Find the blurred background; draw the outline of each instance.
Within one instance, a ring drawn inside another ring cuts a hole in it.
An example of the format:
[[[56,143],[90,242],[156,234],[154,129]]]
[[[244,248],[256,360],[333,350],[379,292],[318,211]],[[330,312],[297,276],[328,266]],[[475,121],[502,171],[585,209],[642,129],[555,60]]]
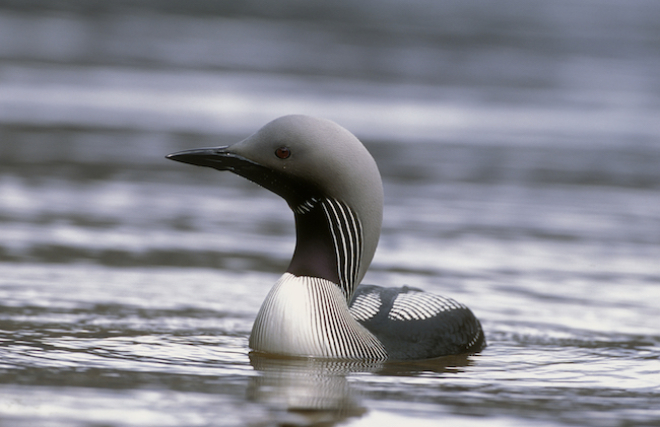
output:
[[[383,176],[386,194],[383,236],[367,281],[388,286],[410,285],[451,296],[470,306],[484,324],[491,347],[456,373],[418,372],[398,377],[390,394],[384,394],[378,378],[357,375],[350,383],[364,395],[364,414],[354,425],[380,425],[389,416],[407,424],[441,417],[452,422],[505,420],[509,424],[642,425],[660,420],[657,408],[660,342],[657,326],[660,241],[660,2],[649,0],[616,1],[356,0],[348,1],[0,0],[0,361],[0,391],[13,405],[0,405],[0,419],[16,425],[100,425],[262,425],[272,414],[245,396],[246,380],[254,374],[247,356],[247,335],[263,297],[287,265],[294,245],[292,216],[282,200],[232,175],[166,161],[165,154],[182,149],[229,144],[241,140],[272,119],[293,112],[331,118],[357,135],[374,155]],[[154,399],[181,402],[168,407],[154,406]],[[103,412],[79,411],[79,401]]]
[[[197,172],[163,161],[163,156],[173,150],[239,141],[273,118],[290,113],[317,115],[337,121],[371,146],[387,180],[432,175],[437,183],[478,181],[490,185],[503,182],[590,184],[614,188],[657,189],[659,184],[660,30],[656,21],[660,5],[650,0],[581,2],[395,1],[280,2],[164,1],[9,1],[0,2],[0,228],[0,254],[8,260],[73,261],[81,258],[98,262],[98,254],[77,243],[90,230],[106,230],[130,220],[147,222],[176,217],[137,193],[136,181],[159,185],[171,179],[169,172],[186,176]],[[136,262],[137,252],[93,237],[93,245],[107,245],[107,251],[120,252],[126,263]],[[47,237],[56,223],[87,222],[71,229],[71,240]],[[657,235],[640,223],[639,236]],[[136,246],[149,245],[134,235]],[[222,179],[205,173],[207,180]]]

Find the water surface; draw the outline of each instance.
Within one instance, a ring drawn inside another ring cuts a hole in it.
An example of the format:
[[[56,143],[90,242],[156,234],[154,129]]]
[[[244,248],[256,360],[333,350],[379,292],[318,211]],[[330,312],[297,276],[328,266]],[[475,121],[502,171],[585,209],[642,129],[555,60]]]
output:
[[[658,5],[640,0],[623,5],[608,1],[598,5],[509,1],[496,8],[484,2],[384,2],[376,14],[369,1],[340,3],[330,10],[287,3],[266,12],[247,2],[235,7],[136,3],[131,10],[117,4],[73,1],[29,9],[7,3],[0,11],[0,425],[113,426],[409,425],[596,426],[657,425],[660,421],[660,267],[660,131],[657,120],[660,111]],[[314,114],[334,119],[361,137],[378,162],[385,185],[385,215],[380,246],[365,282],[388,286],[410,285],[455,298],[469,306],[481,320],[490,345],[480,354],[425,363],[387,364],[258,357],[249,353],[247,342],[253,320],[268,290],[287,266],[294,244],[293,217],[281,199],[233,175],[169,162],[163,156],[177,150],[236,142],[277,116],[292,113]]]

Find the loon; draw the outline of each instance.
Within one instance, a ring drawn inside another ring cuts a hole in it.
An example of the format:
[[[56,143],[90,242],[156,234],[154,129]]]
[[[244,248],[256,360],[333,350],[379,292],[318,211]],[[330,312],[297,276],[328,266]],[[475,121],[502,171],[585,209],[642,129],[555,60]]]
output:
[[[295,219],[296,244],[290,265],[268,294],[257,315],[249,340],[249,347],[256,352],[288,356],[367,360],[420,360],[443,356],[476,353],[485,347],[486,341],[479,321],[466,306],[448,298],[428,293],[414,287],[390,288],[360,284],[373,258],[381,232],[383,205],[383,186],[376,162],[361,142],[350,132],[332,121],[301,115],[290,115],[275,119],[244,140],[233,145],[180,151],[166,157],[176,161],[235,173],[281,196],[293,211]]]

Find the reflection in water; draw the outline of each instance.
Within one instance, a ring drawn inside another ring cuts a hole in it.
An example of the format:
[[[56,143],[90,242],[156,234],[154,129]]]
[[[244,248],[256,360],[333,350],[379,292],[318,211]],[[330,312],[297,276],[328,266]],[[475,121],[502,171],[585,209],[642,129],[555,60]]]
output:
[[[346,361],[309,358],[283,358],[250,353],[251,364],[260,375],[251,378],[248,388],[248,399],[265,405],[279,424],[292,425],[334,425],[349,418],[360,416],[366,412],[348,383],[346,376],[352,372],[372,372],[378,370],[381,364],[377,362]]]
[[[414,376],[424,372],[455,372],[470,364],[468,356],[451,356],[416,362],[380,362],[307,358],[280,357],[252,352],[250,356],[250,362],[259,375],[251,378],[248,387],[248,399],[261,404],[267,408],[278,425],[307,426],[332,426],[354,417],[360,417],[368,411],[360,402],[359,396],[347,380],[347,376],[352,373],[371,373],[379,375],[393,375]]]

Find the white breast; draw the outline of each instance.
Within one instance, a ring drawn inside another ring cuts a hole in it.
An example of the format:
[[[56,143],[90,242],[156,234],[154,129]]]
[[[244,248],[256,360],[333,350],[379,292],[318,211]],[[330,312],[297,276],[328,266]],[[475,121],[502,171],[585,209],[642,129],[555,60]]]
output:
[[[299,277],[286,272],[274,286],[266,298],[255,320],[249,344],[253,350],[281,355],[380,360],[387,358],[387,354],[382,344],[352,317],[343,294],[337,285],[325,279],[310,277]]]

